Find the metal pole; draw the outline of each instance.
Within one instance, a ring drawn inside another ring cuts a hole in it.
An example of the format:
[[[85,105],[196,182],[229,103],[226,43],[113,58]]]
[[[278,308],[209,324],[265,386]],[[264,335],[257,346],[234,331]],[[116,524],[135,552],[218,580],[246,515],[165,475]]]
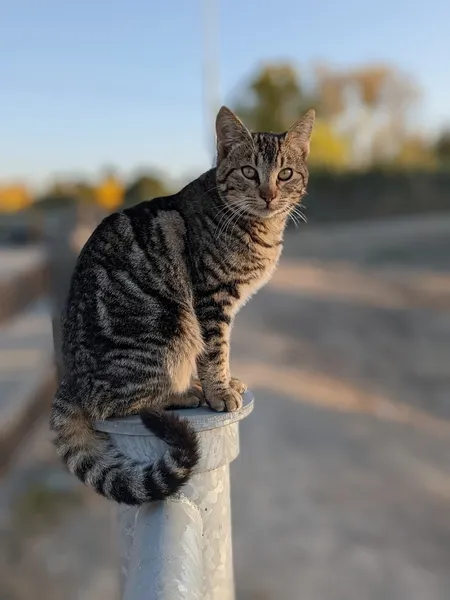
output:
[[[212,153],[212,158],[214,161],[216,155],[215,144],[215,137],[214,124],[220,101],[219,80],[218,42],[219,36],[219,8],[217,0],[203,0],[203,92],[205,129],[208,151]]]
[[[253,410],[252,393],[246,392],[242,409],[233,413],[216,413],[207,408],[176,411],[188,420],[198,433],[202,457],[195,473],[180,495],[168,501],[143,506],[139,508],[119,507],[122,600],[235,600],[232,552],[229,465],[239,454],[239,422]],[[162,456],[166,449],[165,444],[145,429],[138,417],[97,422],[97,430],[108,432],[117,446],[125,453],[141,461],[148,461]]]

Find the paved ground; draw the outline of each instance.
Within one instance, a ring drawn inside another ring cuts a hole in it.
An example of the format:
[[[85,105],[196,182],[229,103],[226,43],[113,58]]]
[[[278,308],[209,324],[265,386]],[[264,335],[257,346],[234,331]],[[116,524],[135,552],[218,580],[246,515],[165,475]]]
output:
[[[2,280],[8,277],[17,277],[23,273],[29,273],[33,267],[37,267],[41,264],[45,257],[42,247],[36,246],[31,246],[24,248],[20,248],[0,247],[0,279]]]
[[[450,303],[440,303],[450,284],[450,253],[436,261],[434,235],[423,242],[421,252],[400,252],[400,245],[409,246],[412,241],[389,237],[383,248],[397,246],[397,257],[406,256],[408,260],[375,260],[374,256],[387,256],[369,235],[343,229],[311,232],[306,236],[289,235],[286,256],[270,287],[262,291],[240,315],[234,331],[234,373],[251,383],[256,395],[256,411],[242,426],[242,451],[233,471],[236,577],[241,600],[382,600],[445,600],[450,596],[450,466]],[[439,286],[421,281],[422,271],[415,278],[396,276],[394,288],[386,278],[386,269],[403,273],[405,267],[423,270],[429,246],[431,269],[439,269]],[[304,259],[308,247],[315,247],[315,255]],[[344,263],[346,276],[335,276]]]
[[[61,468],[51,443],[47,425],[47,418],[43,417],[33,435],[29,437],[17,456],[14,468],[2,482],[0,496],[0,599],[8,600],[118,600],[117,560],[115,552],[116,544],[115,532],[112,525],[114,521],[114,507],[85,488]]]
[[[28,304],[45,292],[47,276],[46,267],[46,256],[42,246],[34,245],[26,248],[5,248],[0,246],[0,322],[9,320],[18,312],[25,309]]]
[[[7,322],[0,322],[0,474],[19,438],[33,427],[34,421],[42,411],[43,407],[49,406],[48,397],[54,388],[53,346],[49,304],[46,299],[40,299],[30,304],[27,309]]]
[[[450,224],[445,237],[441,218],[420,240],[421,252],[414,252],[409,227],[400,227],[403,236],[392,233],[376,245],[376,233],[346,228],[289,233],[286,256],[271,286],[262,291],[242,312],[235,327],[233,347],[234,373],[247,380],[256,393],[255,413],[242,425],[242,451],[232,470],[236,578],[239,600],[446,600],[450,595],[450,474],[449,461],[450,429],[450,308],[439,300],[449,287],[449,252],[435,250],[438,235],[450,245]],[[58,599],[115,600],[115,559],[108,504],[63,475],[55,462],[43,422],[3,487],[1,544],[12,549],[0,565],[1,600]],[[393,283],[386,280],[386,266],[420,268],[422,277],[437,269],[441,274],[431,283],[398,275]],[[345,263],[346,279],[331,277]],[[431,258],[425,274],[427,247]],[[32,594],[25,581],[34,582]]]
[[[236,579],[240,600],[425,600],[447,600],[450,593],[450,577],[448,569],[450,558],[450,479],[448,461],[450,436],[439,438],[408,426],[379,421],[371,416],[355,414],[341,414],[296,402],[289,396],[278,396],[263,389],[256,389],[257,403],[255,413],[242,428],[242,450],[233,472],[233,496]]]

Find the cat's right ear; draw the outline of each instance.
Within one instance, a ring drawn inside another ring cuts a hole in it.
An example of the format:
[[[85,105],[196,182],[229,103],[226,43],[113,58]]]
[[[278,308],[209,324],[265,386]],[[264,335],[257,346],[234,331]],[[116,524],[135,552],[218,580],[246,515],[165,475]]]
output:
[[[250,133],[243,123],[241,121],[231,110],[224,106],[222,106],[217,115],[216,122],[217,151],[219,160],[225,158],[233,147],[239,144],[247,143],[252,144],[252,138]]]

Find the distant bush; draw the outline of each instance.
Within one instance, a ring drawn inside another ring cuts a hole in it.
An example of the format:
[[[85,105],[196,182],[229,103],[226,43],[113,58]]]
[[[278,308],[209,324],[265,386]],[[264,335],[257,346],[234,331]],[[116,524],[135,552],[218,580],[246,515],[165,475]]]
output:
[[[365,172],[347,172],[343,173],[319,172],[312,172],[310,176],[308,195],[304,203],[307,208],[308,220],[316,222],[332,222],[381,218],[403,215],[445,211],[450,210],[450,171],[434,172],[401,172],[379,169]]]

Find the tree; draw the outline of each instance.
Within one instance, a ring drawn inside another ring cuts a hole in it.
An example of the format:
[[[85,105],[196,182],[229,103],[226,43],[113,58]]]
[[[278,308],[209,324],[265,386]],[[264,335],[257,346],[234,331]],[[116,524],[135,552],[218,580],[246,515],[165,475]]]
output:
[[[315,93],[316,97],[315,106],[317,110],[323,117],[331,122],[340,116],[345,110],[347,100],[344,93],[346,82],[346,74],[333,71],[326,65],[320,64],[315,66],[313,70],[315,82]]]
[[[237,103],[235,110],[249,128],[255,131],[261,131],[282,132],[287,130],[307,109],[312,107],[310,100],[305,93],[296,70],[288,64],[277,64],[267,65],[254,75],[243,91],[242,97]]]
[[[400,146],[409,134],[409,115],[419,96],[418,90],[409,76],[388,65],[368,65],[345,71],[335,72],[321,66],[316,68],[317,94],[322,113],[351,139],[353,161],[361,166],[367,166],[374,162],[378,163],[388,161],[398,154]]]
[[[316,119],[311,139],[311,151],[308,162],[311,169],[334,170],[341,170],[349,166],[350,148],[347,140],[335,132],[328,122],[322,119]]]
[[[152,175],[142,175],[127,188],[125,192],[125,200],[124,202],[127,207],[144,201],[153,199],[153,198],[167,195],[169,192],[164,183],[156,175]]]
[[[434,146],[435,153],[438,161],[442,167],[446,168],[450,168],[450,130],[445,130],[447,131],[442,132]]]
[[[122,185],[118,179],[113,175],[108,175],[95,190],[95,198],[97,203],[104,208],[108,210],[113,210],[119,207],[123,203],[124,197],[124,190]]]
[[[405,139],[400,147],[397,155],[394,160],[394,165],[407,169],[422,170],[428,170],[436,168],[437,162],[435,154],[429,144],[421,137],[416,134]]]
[[[31,196],[25,186],[18,184],[16,185],[5,186],[0,188],[0,212],[8,212],[10,213],[18,211],[28,207],[32,201]]]
[[[374,164],[385,164],[391,162],[402,153],[413,151],[409,139],[412,112],[419,97],[419,91],[409,76],[390,65],[371,64],[349,69],[335,70],[323,65],[316,65],[312,70],[312,77],[308,79],[309,85],[305,87],[299,74],[291,65],[284,63],[266,65],[251,77],[246,87],[242,90],[235,109],[237,113],[252,130],[281,132],[286,130],[308,108],[315,107],[318,117],[312,142],[311,163],[330,168],[340,168],[347,166],[369,167]],[[410,146],[409,151],[404,148],[405,144]]]
[[[266,66],[253,76],[242,94],[242,99],[237,103],[236,112],[250,129],[257,131],[265,131],[282,132],[288,130],[293,123],[308,109],[314,106],[323,107],[319,100],[314,100],[313,93],[306,93],[301,83],[299,75],[293,67],[287,64],[279,64]],[[337,169],[344,167],[347,163],[349,152],[348,144],[345,139],[336,132],[331,124],[322,118],[318,118],[314,127],[311,142],[310,165],[314,168]]]
[[[45,193],[40,196],[35,207],[41,210],[49,211],[73,207],[76,202],[76,196],[72,185],[57,181],[50,186]]]
[[[96,189],[91,185],[85,182],[78,182],[73,185],[73,192],[75,197],[81,202],[87,204],[94,204],[96,200]]]

